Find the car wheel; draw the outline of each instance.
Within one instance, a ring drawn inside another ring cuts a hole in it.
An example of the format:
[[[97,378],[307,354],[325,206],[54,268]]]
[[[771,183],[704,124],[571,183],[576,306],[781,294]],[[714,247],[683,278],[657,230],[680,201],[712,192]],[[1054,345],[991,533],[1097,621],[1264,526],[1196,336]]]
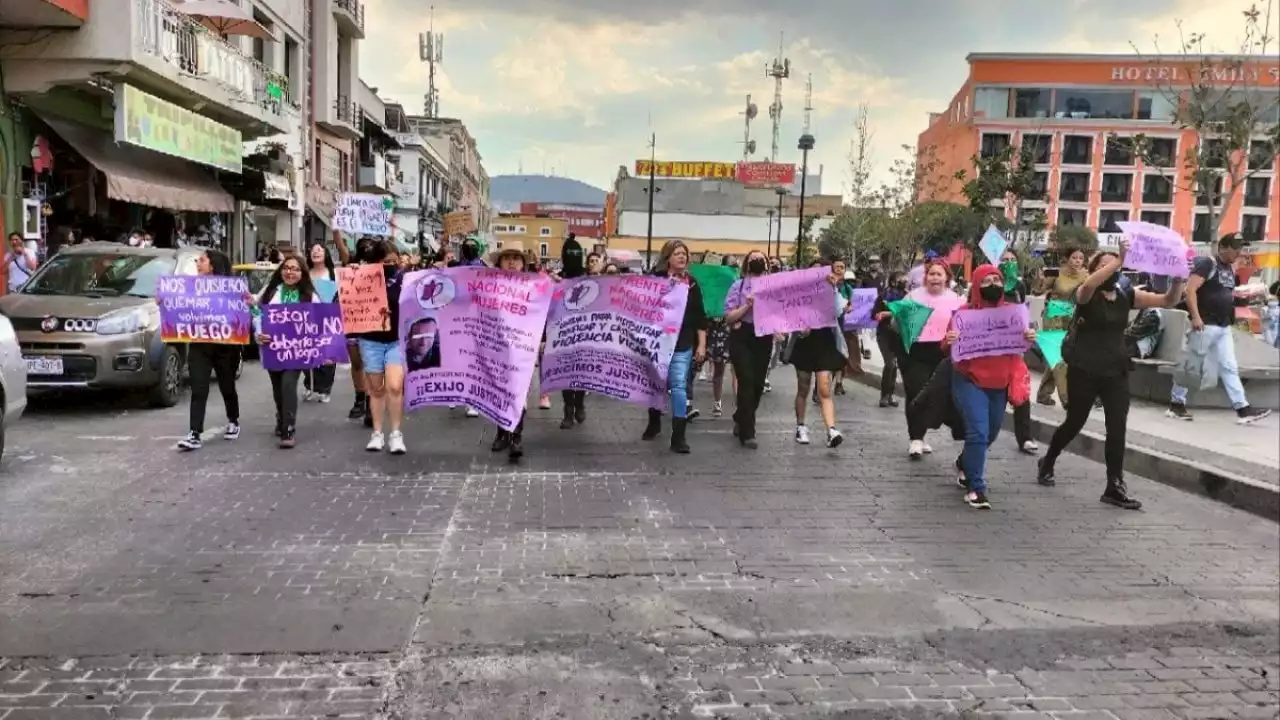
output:
[[[173,407],[178,403],[182,385],[182,359],[179,350],[173,347],[166,347],[161,366],[160,380],[151,392],[150,401],[152,405],[159,407]]]

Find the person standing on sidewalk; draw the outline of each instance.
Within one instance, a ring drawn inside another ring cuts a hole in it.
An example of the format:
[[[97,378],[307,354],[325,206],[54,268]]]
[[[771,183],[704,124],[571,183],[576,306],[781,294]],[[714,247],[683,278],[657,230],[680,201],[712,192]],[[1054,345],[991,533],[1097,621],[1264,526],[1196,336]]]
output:
[[[1270,415],[1271,410],[1250,407],[1239,373],[1232,330],[1235,320],[1236,300],[1234,294],[1237,283],[1234,264],[1240,255],[1244,242],[1241,233],[1231,233],[1220,238],[1216,257],[1199,257],[1194,261],[1188,282],[1186,299],[1192,334],[1198,333],[1211,362],[1217,365],[1222,384],[1238,416],[1237,422],[1242,425],[1253,423]],[[1188,389],[1175,384],[1172,390],[1170,407],[1167,413],[1172,418],[1188,421],[1194,419],[1187,409]]]
[[[191,393],[189,415],[189,433],[176,446],[183,451],[194,451],[202,448],[202,439],[211,380],[215,376],[223,399],[228,421],[224,431],[224,439],[231,441],[238,439],[241,431],[239,420],[240,407],[236,384],[236,373],[241,358],[242,346],[195,342],[187,344],[187,363]],[[197,258],[197,274],[204,276],[212,275],[228,277],[232,275],[230,260],[224,254],[214,251],[206,251]]]
[[[767,274],[767,262],[764,254],[759,251],[752,251],[745,256],[742,264],[741,277],[732,284],[726,297],[725,310],[725,323],[730,328],[729,345],[729,357],[737,380],[736,393],[736,407],[733,417],[735,435],[743,447],[755,449],[759,446],[756,437],[756,414],[764,391],[765,379],[773,352],[774,340],[772,335],[756,336],[754,325],[752,280]]]
[[[1072,301],[1075,291],[1088,275],[1084,269],[1086,257],[1083,250],[1067,247],[1064,252],[1065,262],[1059,269],[1058,275],[1049,282],[1046,295],[1046,313],[1040,328],[1047,331],[1068,329],[1071,321],[1070,317],[1047,318],[1048,300]],[[1061,362],[1056,366],[1045,370],[1037,395],[1037,402],[1052,407],[1055,403],[1052,395],[1056,389],[1065,409],[1068,407],[1069,398],[1068,375],[1065,362]]]
[[[254,332],[261,347],[270,342],[270,337],[262,332],[262,306],[278,304],[307,303],[315,302],[317,298],[310,274],[304,271],[301,259],[297,256],[289,256],[281,262],[267,283],[260,297],[255,299],[253,314]],[[269,374],[276,409],[275,432],[281,448],[290,449],[296,446],[296,434],[298,399],[298,383],[303,370],[269,370]]]
[[[673,240],[664,244],[653,274],[689,285],[687,303],[673,354],[668,369],[667,379],[672,417],[671,451],[686,455],[691,451],[686,437],[688,404],[687,391],[689,374],[695,360],[701,361],[706,355],[707,323],[701,288],[688,272],[691,254],[683,241]],[[661,410],[649,409],[648,422],[642,436],[643,440],[652,440],[662,433]]]
[[[7,259],[8,291],[12,293],[17,292],[27,281],[38,267],[38,262],[35,254],[26,247],[23,237],[18,232],[13,232],[8,236],[9,248]]]
[[[1065,421],[1056,429],[1045,456],[1038,462],[1038,483],[1047,487],[1055,486],[1054,469],[1059,456],[1084,427],[1096,400],[1100,398],[1103,406],[1106,434],[1104,452],[1108,483],[1100,501],[1133,511],[1142,507],[1141,502],[1129,496],[1123,473],[1128,413],[1130,405],[1129,374],[1131,362],[1125,340],[1130,310],[1174,306],[1182,294],[1183,280],[1175,280],[1164,295],[1132,289],[1132,285],[1119,283],[1128,241],[1122,241],[1119,254],[1107,252],[1097,254],[1089,263],[1088,276],[1075,292],[1077,310],[1063,353],[1068,372],[1069,401]]]
[[[1029,289],[1018,273],[1018,256],[1011,250],[1006,250],[1001,257],[999,269],[1002,278],[1005,302],[1012,304],[1026,304]],[[1028,454],[1035,454],[1040,447],[1032,437],[1031,406],[1030,397],[1026,402],[1014,407],[1014,436],[1019,449]]]

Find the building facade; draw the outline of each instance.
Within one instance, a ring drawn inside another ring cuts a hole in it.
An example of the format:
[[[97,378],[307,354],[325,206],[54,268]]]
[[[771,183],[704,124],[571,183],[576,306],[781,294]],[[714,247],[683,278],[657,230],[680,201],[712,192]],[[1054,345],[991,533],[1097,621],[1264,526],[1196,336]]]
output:
[[[502,249],[505,243],[520,242],[525,252],[534,252],[543,261],[560,258],[564,241],[568,232],[568,224],[566,220],[548,215],[500,214],[493,220],[492,230],[495,240],[494,249]]]
[[[396,227],[401,228],[417,228],[423,253],[438,251],[443,234],[441,209],[447,206],[449,168],[447,158],[410,127],[402,107],[391,103],[387,107],[388,127],[394,132],[400,148],[389,153],[399,167],[399,181],[393,190],[396,200]]]
[[[416,132],[438,148],[447,140],[449,171],[448,194],[448,211],[465,211],[472,216],[479,234],[488,236],[492,219],[492,211],[489,190],[489,176],[484,169],[476,141],[461,120],[448,118],[431,118],[419,116],[409,116],[409,122]]]
[[[596,240],[604,238],[604,206],[598,206],[557,203],[521,202],[518,212],[523,215],[543,215],[562,219],[566,221],[568,232],[573,233],[579,238]]]
[[[359,163],[358,144],[363,136],[364,116],[358,101],[359,79],[359,43],[364,37],[364,4],[358,0],[304,0],[307,4],[309,37],[308,54],[310,73],[307,125],[310,131],[306,199],[306,238],[309,243],[330,241],[332,219],[339,193],[355,191]]]
[[[949,181],[958,170],[973,174],[973,158],[1029,145],[1036,162],[1039,192],[1023,204],[1023,214],[1043,213],[1049,226],[1082,224],[1099,232],[1104,243],[1114,243],[1119,235],[1118,221],[1138,220],[1164,225],[1197,242],[1211,241],[1208,199],[1187,189],[1180,160],[1206,140],[1174,125],[1175,102],[1193,68],[1176,62],[1162,63],[1130,55],[1034,55],[970,54],[968,78],[945,111],[931,114],[929,126],[918,138],[922,161],[927,152],[935,175],[924,182],[944,188],[941,199],[963,201],[958,182]],[[1224,187],[1228,201],[1221,206],[1219,234],[1241,231],[1250,241],[1280,242],[1280,186],[1275,175],[1275,152],[1260,135],[1254,142],[1250,175],[1239,188]],[[1238,69],[1232,65],[1246,58],[1223,57],[1210,76],[1236,99],[1248,99],[1254,107],[1280,108],[1280,62],[1248,62]],[[1150,153],[1164,160],[1150,166],[1124,142],[1139,133],[1151,139]]]

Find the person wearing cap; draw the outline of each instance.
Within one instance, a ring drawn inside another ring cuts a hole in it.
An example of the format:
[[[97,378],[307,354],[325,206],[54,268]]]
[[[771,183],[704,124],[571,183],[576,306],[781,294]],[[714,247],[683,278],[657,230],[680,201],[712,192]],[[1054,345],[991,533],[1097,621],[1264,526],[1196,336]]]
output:
[[[507,241],[502,248],[494,252],[491,257],[491,264],[496,268],[506,272],[521,273],[528,271],[528,260],[522,244],[518,241]],[[492,453],[506,451],[510,462],[518,462],[524,453],[523,444],[523,432],[526,412],[522,409],[521,419],[515,428],[510,431],[498,429],[491,447]],[[543,339],[545,343],[545,326]]]
[[[570,232],[562,246],[561,261],[562,265],[561,278],[566,279],[581,277],[587,274],[584,249],[576,239],[576,234]],[[563,416],[560,426],[561,429],[571,429],[576,425],[584,423],[586,419],[585,402],[585,390],[562,390]],[[549,397],[545,407],[550,407]]]
[[[1242,233],[1229,233],[1219,240],[1216,257],[1198,257],[1194,260],[1186,289],[1186,304],[1193,334],[1198,333],[1209,358],[1218,368],[1223,387],[1237,413],[1239,425],[1251,424],[1270,415],[1270,410],[1250,406],[1239,374],[1232,333],[1235,317],[1237,279],[1235,266],[1245,243]],[[1193,417],[1187,409],[1189,390],[1174,384],[1167,416],[1189,422]]]

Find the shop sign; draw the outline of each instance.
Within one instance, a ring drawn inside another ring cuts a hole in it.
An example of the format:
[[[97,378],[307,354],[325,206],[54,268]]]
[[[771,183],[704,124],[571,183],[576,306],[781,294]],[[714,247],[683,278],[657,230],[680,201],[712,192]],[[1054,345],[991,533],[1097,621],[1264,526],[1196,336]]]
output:
[[[284,201],[289,202],[292,197],[291,185],[285,176],[272,173],[263,173],[264,185],[263,196],[265,200]]]
[[[243,139],[239,131],[125,84],[117,84],[115,90],[115,115],[114,124],[116,141],[133,145],[235,173],[242,172]]]
[[[658,161],[654,163],[648,160],[636,160],[635,167],[637,176],[646,177],[650,175],[650,169],[652,164],[654,175],[659,177],[701,179],[735,179],[737,175],[737,167],[735,163],[709,162]]]
[[[796,168],[794,164],[767,162],[739,162],[737,166],[737,180],[745,185],[752,187],[775,187],[790,186],[795,182]]]
[[[1111,67],[1111,80],[1115,82],[1180,83],[1190,83],[1192,72],[1201,73],[1202,80],[1214,84],[1252,84],[1267,83],[1280,85],[1280,66],[1266,68],[1256,65],[1234,64],[1221,64],[1206,68],[1197,66],[1149,64],[1148,65],[1116,66]]]

